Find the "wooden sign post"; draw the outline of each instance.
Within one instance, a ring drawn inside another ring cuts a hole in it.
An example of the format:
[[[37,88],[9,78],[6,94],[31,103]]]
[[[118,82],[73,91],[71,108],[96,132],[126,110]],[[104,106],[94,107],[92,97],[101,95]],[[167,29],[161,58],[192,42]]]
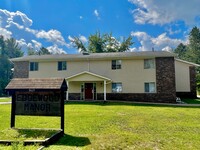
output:
[[[57,116],[61,117],[61,128],[64,135],[64,106],[65,92],[67,89],[67,85],[65,79],[50,78],[42,79],[34,79],[26,78],[24,79],[15,79],[11,80],[11,81],[6,88],[6,90],[10,92],[12,95],[12,100],[11,121],[11,128],[15,127],[15,116],[17,115],[46,116]]]

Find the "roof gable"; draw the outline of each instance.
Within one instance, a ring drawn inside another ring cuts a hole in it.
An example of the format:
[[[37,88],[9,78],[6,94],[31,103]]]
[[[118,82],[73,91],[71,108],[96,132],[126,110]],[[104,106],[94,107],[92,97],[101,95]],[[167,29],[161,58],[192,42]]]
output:
[[[78,74],[76,74],[72,76],[67,78],[66,80],[69,81],[100,81],[107,80],[105,81],[110,81],[112,80],[108,78],[103,76],[99,75],[86,71],[85,71],[83,72],[82,72]]]

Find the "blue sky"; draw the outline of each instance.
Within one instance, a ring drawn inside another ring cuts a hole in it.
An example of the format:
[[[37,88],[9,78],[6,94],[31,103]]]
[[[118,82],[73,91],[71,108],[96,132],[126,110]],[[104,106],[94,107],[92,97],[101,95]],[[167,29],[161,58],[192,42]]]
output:
[[[134,44],[129,51],[147,51],[153,48],[156,50],[170,50],[175,48],[180,42],[187,44],[188,42],[188,35],[191,29],[195,26],[199,27],[200,15],[200,0],[182,0],[180,4],[180,0],[109,0],[14,0],[0,0],[0,34],[7,38],[14,37],[26,53],[27,48],[32,48],[37,50],[42,46],[48,48],[51,52],[56,53],[64,52],[67,53],[78,53],[78,50],[74,49],[72,44],[69,39],[71,39],[75,36],[80,37],[81,40],[86,43],[89,35],[99,31],[103,34],[112,32],[114,37],[118,38],[132,36]]]

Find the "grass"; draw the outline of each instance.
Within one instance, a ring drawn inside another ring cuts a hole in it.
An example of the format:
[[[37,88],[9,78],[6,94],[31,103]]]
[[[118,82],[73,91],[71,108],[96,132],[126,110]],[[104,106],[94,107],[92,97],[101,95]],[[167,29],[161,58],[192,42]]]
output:
[[[9,97],[0,97],[0,102],[11,102],[11,98]]]
[[[182,101],[188,104],[200,104],[200,99],[181,99]]]
[[[82,103],[67,103],[65,106],[65,135],[55,144],[44,149],[47,150],[67,150],[69,149],[74,150],[107,149],[125,149],[148,150],[160,149],[165,150],[171,149],[175,150],[199,149],[200,141],[200,107],[184,107],[166,106],[144,105],[120,103],[112,103],[110,102],[106,104],[98,103]],[[60,128],[60,118],[56,117],[42,117],[16,116],[16,127],[21,128]],[[0,131],[5,131],[9,135],[14,134],[8,132],[10,123],[10,105],[0,105]],[[5,147],[0,145],[0,149],[12,148],[12,146]],[[27,148],[38,149],[36,145],[31,147],[24,147]],[[5,138],[5,135],[1,138]]]

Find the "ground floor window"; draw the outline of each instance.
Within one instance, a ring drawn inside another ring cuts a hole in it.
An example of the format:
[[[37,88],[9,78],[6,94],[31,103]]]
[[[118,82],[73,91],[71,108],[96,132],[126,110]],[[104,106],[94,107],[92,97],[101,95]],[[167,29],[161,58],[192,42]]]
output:
[[[156,82],[147,82],[149,83],[144,83],[145,89],[145,93],[155,93],[156,92],[155,83]]]
[[[114,93],[118,93],[122,92],[122,83],[112,83],[112,92]]]

